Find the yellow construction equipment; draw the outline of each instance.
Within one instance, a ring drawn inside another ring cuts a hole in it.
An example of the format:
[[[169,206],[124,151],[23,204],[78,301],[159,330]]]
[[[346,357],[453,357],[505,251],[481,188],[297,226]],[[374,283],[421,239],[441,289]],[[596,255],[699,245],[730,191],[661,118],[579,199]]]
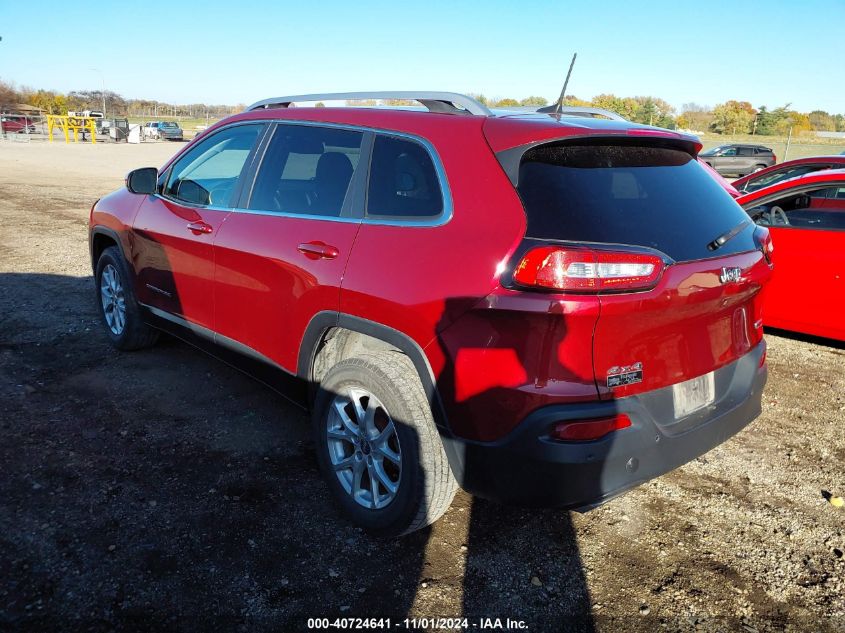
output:
[[[53,130],[58,127],[63,132],[66,144],[70,142],[70,132],[73,132],[74,142],[78,142],[80,131],[83,135],[83,140],[86,132],[90,132],[92,144],[96,142],[96,122],[99,118],[82,116],[56,115],[46,114],[49,141],[53,142]]]

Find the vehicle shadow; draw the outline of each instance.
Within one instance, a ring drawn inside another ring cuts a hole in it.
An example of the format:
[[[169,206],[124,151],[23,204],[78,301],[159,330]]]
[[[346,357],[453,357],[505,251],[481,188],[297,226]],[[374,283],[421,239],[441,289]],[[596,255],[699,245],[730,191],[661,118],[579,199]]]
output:
[[[775,328],[766,326],[765,331],[769,334],[775,335],[780,337],[808,343],[837,349],[841,350],[845,350],[845,341],[841,341],[834,339],[828,338]]]
[[[462,616],[469,618],[470,626],[484,618],[525,622],[531,630],[556,631],[595,631],[591,599],[571,512],[567,510],[531,507],[557,496],[557,488],[565,484],[560,479],[544,478],[557,469],[531,460],[539,456],[518,443],[495,458],[472,442],[459,448],[463,470],[458,479],[472,491],[507,488],[510,502],[529,507],[502,504],[462,493],[470,508],[465,544],[466,556],[462,585]],[[582,376],[566,363],[568,324],[561,304],[551,298],[545,305],[545,311],[530,313],[482,301],[462,317],[465,323],[456,337],[450,334],[450,321],[442,320],[436,343],[445,362],[437,377],[437,393],[446,403],[451,428],[468,427],[460,421],[461,415],[473,420],[480,433],[485,425],[500,428],[502,421],[514,420],[535,407],[554,403],[560,394],[567,392],[567,382],[593,385],[593,375]],[[595,500],[603,496],[600,463],[577,474],[579,491],[586,499]],[[484,390],[476,391],[457,370],[456,364],[464,372],[481,371]],[[443,315],[453,315],[459,306],[471,304],[465,299],[446,304]],[[553,429],[544,427],[544,437]]]
[[[338,515],[317,468],[309,418],[297,407],[260,384],[167,335],[153,348],[132,353],[114,352],[99,323],[92,277],[0,272],[0,469],[0,629],[110,631],[114,630],[249,631],[308,630],[309,618],[405,616],[416,597],[429,531],[423,530],[398,541],[372,539]]]
[[[4,605],[0,628],[56,630],[308,630],[309,618],[372,617],[496,617],[523,620],[530,630],[593,630],[589,594],[571,517],[566,511],[511,509],[459,493],[453,508],[435,525],[396,540],[373,539],[340,517],[318,472],[308,415],[259,383],[172,338],[164,336],[156,347],[133,353],[115,353],[100,328],[91,277],[0,272],[0,465],[0,584]],[[450,379],[448,367],[438,378],[444,389]]]

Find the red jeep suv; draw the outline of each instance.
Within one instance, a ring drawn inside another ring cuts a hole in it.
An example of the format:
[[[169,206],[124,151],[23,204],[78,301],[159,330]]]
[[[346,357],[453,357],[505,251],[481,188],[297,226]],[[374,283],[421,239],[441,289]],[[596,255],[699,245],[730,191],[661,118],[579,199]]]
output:
[[[351,520],[376,533],[399,534],[427,526],[447,510],[458,485],[475,495],[510,503],[586,509],[699,456],[741,429],[758,416],[766,372],[760,293],[771,273],[769,239],[695,159],[701,147],[696,138],[630,123],[558,113],[493,112],[469,97],[452,93],[399,92],[291,96],[260,102],[206,130],[160,169],[144,168],[129,173],[125,188],[100,199],[90,211],[90,249],[104,329],[116,348],[127,351],[154,344],[159,330],[170,332],[251,373],[312,411],[317,457],[332,493]],[[295,102],[388,98],[417,100],[418,108],[288,107]]]

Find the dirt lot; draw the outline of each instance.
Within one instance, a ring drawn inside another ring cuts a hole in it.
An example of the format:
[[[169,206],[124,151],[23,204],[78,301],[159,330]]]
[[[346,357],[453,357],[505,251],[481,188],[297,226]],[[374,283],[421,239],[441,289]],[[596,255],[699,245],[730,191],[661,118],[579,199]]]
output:
[[[702,458],[584,515],[500,508],[459,493],[451,510],[432,529],[390,543],[372,540],[337,517],[319,477],[305,415],[272,391],[183,344],[169,339],[150,351],[120,354],[110,348],[96,321],[86,235],[87,210],[97,197],[118,186],[129,167],[161,164],[176,144],[73,146],[0,142],[0,594],[0,630],[305,631],[308,616],[468,616],[470,627],[483,615],[525,621],[528,630],[752,631],[845,631],[845,510],[827,502],[822,491],[845,495],[845,350],[769,334],[770,380],[761,417],[745,431]]]

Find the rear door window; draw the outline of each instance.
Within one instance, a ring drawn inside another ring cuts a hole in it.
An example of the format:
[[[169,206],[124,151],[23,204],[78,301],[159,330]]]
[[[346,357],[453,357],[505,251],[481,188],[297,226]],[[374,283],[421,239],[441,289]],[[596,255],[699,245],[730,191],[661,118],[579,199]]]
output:
[[[278,125],[263,157],[248,205],[249,209],[283,213],[337,217],[342,215],[355,170],[359,164],[363,135],[361,131],[307,125]]]
[[[546,144],[528,150],[524,155],[520,169],[518,190],[525,208],[528,222],[527,237],[552,240],[633,245],[657,249],[677,261],[688,261],[754,250],[752,224],[745,213],[693,156],[681,150],[657,146],[597,142],[586,144]],[[708,246],[712,241],[744,223],[748,226],[714,252]]]
[[[379,218],[411,219],[428,218],[440,215],[444,208],[443,196],[436,170],[431,157],[428,152],[420,143],[407,139],[379,134],[375,140],[372,154],[367,199],[367,216]]]

